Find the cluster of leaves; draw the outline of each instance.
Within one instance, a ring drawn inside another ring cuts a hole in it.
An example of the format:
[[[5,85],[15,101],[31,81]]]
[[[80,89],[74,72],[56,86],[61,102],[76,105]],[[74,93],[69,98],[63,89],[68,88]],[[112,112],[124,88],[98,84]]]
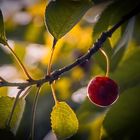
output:
[[[140,44],[139,40],[140,30],[139,23],[140,25],[139,14],[125,24],[120,27],[113,33],[112,37],[108,39],[103,45],[104,50],[106,51],[109,56],[111,63],[110,77],[115,80],[116,80],[120,87],[120,98],[115,104],[110,107],[106,109],[101,109],[93,105],[86,99],[82,104],[78,104],[76,109],[77,117],[68,104],[64,102],[59,102],[54,106],[51,115],[52,130],[56,133],[58,139],[64,139],[69,137],[76,133],[78,134],[68,139],[85,139],[89,140],[108,139],[121,139],[119,140],[127,139],[131,139],[137,137],[139,130],[140,115],[139,106],[140,97],[139,93],[140,89],[140,77],[139,73],[140,69],[140,65],[138,61],[140,57]],[[73,27],[82,17],[88,9],[92,8],[94,13],[96,2],[100,5],[100,2],[87,0],[57,0],[55,1],[51,1],[47,6],[45,13],[46,24],[49,31],[56,40],[60,39],[73,28]],[[93,41],[99,38],[100,34],[105,31],[111,27],[120,20],[123,16],[131,11],[135,7],[140,3],[135,0],[127,0],[123,1],[117,0],[111,3],[102,13],[98,21],[93,28]],[[0,97],[0,129],[5,128],[5,125],[11,110],[14,99],[9,97]],[[98,74],[104,74],[105,68],[105,63],[104,58],[98,52],[94,57],[92,61],[96,62],[95,63],[91,70],[87,74],[79,80],[84,80],[85,76],[87,81],[89,77]],[[18,103],[12,119],[11,126],[12,130],[16,131],[22,116],[25,104],[25,99],[20,99]],[[7,40],[5,36],[4,25],[2,15],[0,11],[0,43],[7,45]],[[70,83],[68,79],[61,79],[62,85],[59,81],[58,90],[61,94],[60,86],[65,89],[65,81]],[[71,84],[75,85],[78,81],[71,81]],[[77,133],[78,123],[77,116],[79,120],[79,130]],[[73,103],[68,96],[67,98],[69,102]],[[61,54],[65,56],[64,52]]]

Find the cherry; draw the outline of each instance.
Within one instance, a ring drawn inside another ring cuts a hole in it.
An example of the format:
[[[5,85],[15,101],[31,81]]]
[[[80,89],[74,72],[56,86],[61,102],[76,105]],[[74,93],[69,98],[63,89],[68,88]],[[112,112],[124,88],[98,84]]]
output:
[[[87,90],[88,91],[87,95],[92,103],[93,103],[98,106],[105,107],[112,104],[116,101],[119,96],[119,92],[117,83],[108,77],[104,76],[98,76],[96,77],[95,77],[89,82]]]

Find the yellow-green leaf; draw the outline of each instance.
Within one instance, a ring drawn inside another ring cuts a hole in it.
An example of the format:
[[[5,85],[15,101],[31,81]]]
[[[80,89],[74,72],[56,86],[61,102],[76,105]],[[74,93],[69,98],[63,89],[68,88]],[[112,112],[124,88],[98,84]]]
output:
[[[15,98],[11,98],[7,96],[5,97],[0,97],[0,129],[2,129],[6,128],[6,123],[8,119],[11,112],[12,107],[15,100]],[[25,100],[23,99],[19,99],[19,100],[16,107],[11,121],[11,125],[10,126],[13,132],[17,132],[16,131],[19,125],[21,118],[22,117],[25,105]]]
[[[2,11],[0,9],[0,43],[4,44],[5,46],[7,44],[7,40],[5,34],[4,24],[3,19]]]
[[[79,123],[78,124],[78,120],[75,113],[74,112],[67,103],[63,102],[58,102],[53,108],[51,115],[51,119],[52,129],[53,131],[56,135],[58,139],[62,140],[72,136],[73,135],[77,132]]]

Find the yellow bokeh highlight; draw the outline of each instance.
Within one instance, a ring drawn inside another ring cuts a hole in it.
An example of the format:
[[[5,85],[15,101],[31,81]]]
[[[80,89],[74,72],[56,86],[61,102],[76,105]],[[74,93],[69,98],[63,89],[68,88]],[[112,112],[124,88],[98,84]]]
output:
[[[108,137],[108,135],[106,131],[103,126],[102,126],[100,130],[100,139],[103,138],[103,139],[107,137]]]
[[[111,38],[109,38],[109,39],[112,49],[114,46],[115,48],[118,43],[120,39],[122,30],[123,29],[119,28],[112,34]],[[111,28],[110,26],[109,29]]]
[[[77,67],[73,69],[71,73],[71,76],[74,81],[79,81],[83,79],[85,74],[84,73],[83,69],[79,67]]]
[[[44,65],[48,65],[51,54],[53,42],[53,37],[49,34],[44,35],[46,36],[45,39],[46,46],[48,49],[47,55],[43,57],[42,62]],[[59,40],[56,45],[55,48],[53,57],[52,62],[54,63],[55,60],[58,59],[61,48],[63,45],[64,41],[63,40]]]
[[[59,97],[62,101],[63,100],[69,99],[69,98],[71,94],[70,92],[71,82],[69,78],[61,78],[63,79],[59,79],[56,83],[56,87],[55,85],[57,91],[59,92]]]
[[[0,90],[0,97],[2,97],[7,96],[8,92],[7,94],[8,90],[7,87],[1,87]]]
[[[46,1],[42,1],[42,2],[34,4],[33,6],[28,7],[28,9],[27,9],[29,13],[33,16],[43,16],[44,18],[44,14],[46,6]]]
[[[99,115],[97,118],[96,117],[94,121],[89,124],[90,129],[91,127],[90,131],[90,135],[89,140],[100,140],[101,136],[101,129],[102,125],[105,115],[106,114],[103,114]]]
[[[92,40],[92,33],[93,29],[89,26],[85,27],[81,27],[80,23],[78,24],[64,37],[66,42],[71,45],[73,46],[77,46],[75,47],[81,50],[85,50],[84,51],[88,49],[90,46],[91,48]]]

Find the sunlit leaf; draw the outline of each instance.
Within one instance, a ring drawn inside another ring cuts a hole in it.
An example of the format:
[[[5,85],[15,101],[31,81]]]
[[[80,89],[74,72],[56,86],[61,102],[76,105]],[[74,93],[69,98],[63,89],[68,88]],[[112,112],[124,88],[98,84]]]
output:
[[[68,0],[70,1],[62,0],[57,0],[55,1],[51,1],[47,7],[46,10],[45,14],[45,18],[46,24],[50,33],[52,34],[55,39],[59,39],[67,33],[81,18],[85,13],[92,5],[92,3],[88,0],[74,1]]]
[[[108,112],[104,120],[103,125],[104,130],[106,133],[106,135],[101,137],[107,138],[105,137],[110,138],[114,140],[121,140],[127,137],[127,139],[134,139],[139,135],[140,127],[139,129],[140,123],[140,108],[139,110],[140,96],[139,92],[140,90],[140,86],[138,85],[137,87],[131,88],[127,90],[121,95],[119,99]]]
[[[0,97],[0,128],[3,129],[6,127],[6,123],[8,119],[13,105],[15,98],[11,98],[7,96],[5,97]],[[17,132],[16,131],[19,125],[21,118],[22,117],[25,105],[25,101],[24,99],[20,99],[18,102],[13,115],[12,119],[11,124],[10,126],[13,132]]]
[[[7,40],[5,34],[4,24],[3,19],[2,11],[0,9],[0,43],[4,44],[5,46],[7,44]]]
[[[53,108],[53,110],[51,114],[51,119],[52,129],[54,133],[55,133],[59,140],[60,139],[65,139],[72,136],[73,135],[77,132],[78,128],[78,121],[76,115],[70,107],[69,105],[64,102],[58,102]]]

